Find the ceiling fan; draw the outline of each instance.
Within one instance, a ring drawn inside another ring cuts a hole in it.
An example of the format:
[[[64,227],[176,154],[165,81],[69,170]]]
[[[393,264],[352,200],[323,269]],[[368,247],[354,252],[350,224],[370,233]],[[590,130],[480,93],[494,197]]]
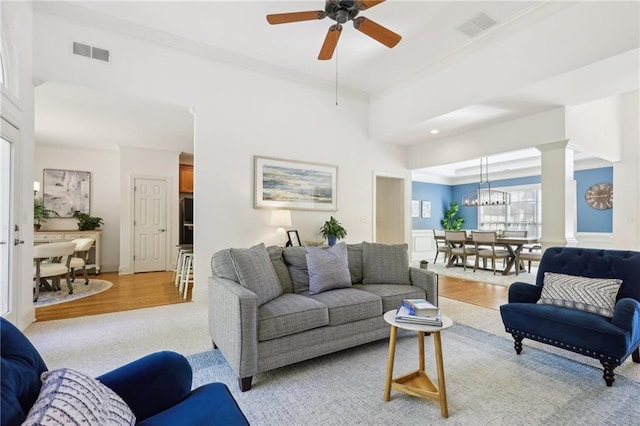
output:
[[[332,58],[342,30],[342,25],[351,19],[356,29],[391,49],[401,40],[401,36],[369,19],[357,16],[359,12],[380,4],[386,0],[326,0],[324,11],[314,11],[272,14],[266,16],[267,20],[271,25],[295,22],[323,19],[327,17],[337,22],[330,27],[319,54],[318,60],[328,60]]]

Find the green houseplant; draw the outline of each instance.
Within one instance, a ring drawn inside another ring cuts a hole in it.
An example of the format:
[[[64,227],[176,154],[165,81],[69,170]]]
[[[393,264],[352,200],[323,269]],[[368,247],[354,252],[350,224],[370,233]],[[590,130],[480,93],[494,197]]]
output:
[[[34,230],[37,231],[41,228],[42,224],[46,223],[49,218],[53,216],[58,216],[57,212],[45,208],[43,198],[34,198]]]
[[[99,217],[93,217],[85,213],[78,211],[74,211],[73,217],[78,219],[78,229],[82,231],[87,230],[93,230],[99,227],[103,223],[103,219]]]
[[[326,238],[329,245],[332,246],[336,243],[337,240],[346,237],[347,233],[343,226],[332,215],[324,224],[320,229],[321,234]]]
[[[456,217],[459,211],[459,206],[457,202],[451,202],[449,208],[445,212],[445,216],[440,222],[444,230],[460,230],[464,222],[464,217]]]
[[[428,269],[428,264],[429,264],[428,260],[422,259],[424,260],[420,260],[419,264],[421,269]]]

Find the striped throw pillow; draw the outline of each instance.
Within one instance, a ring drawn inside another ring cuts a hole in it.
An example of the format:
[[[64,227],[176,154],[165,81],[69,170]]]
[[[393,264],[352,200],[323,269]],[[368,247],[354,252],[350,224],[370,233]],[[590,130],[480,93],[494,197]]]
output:
[[[593,278],[546,272],[544,276],[544,285],[542,289],[541,296],[537,303],[542,304],[548,304],[566,307],[585,311],[598,314],[608,318],[612,318],[617,294],[622,283],[621,279],[599,278]]]
[[[32,407],[23,425],[122,425],[135,425],[135,417],[128,405],[114,392],[109,388],[95,379],[73,370],[65,368],[42,373],[41,378],[43,382],[38,398]]]

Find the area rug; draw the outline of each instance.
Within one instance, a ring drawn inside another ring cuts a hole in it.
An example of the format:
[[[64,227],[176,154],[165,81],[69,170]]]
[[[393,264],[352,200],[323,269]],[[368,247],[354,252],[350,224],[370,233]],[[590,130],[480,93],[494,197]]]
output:
[[[41,289],[38,299],[33,305],[37,308],[67,302],[91,296],[105,291],[112,287],[112,283],[108,281],[96,279],[90,279],[88,285],[85,285],[83,277],[77,277],[76,280],[72,284],[73,290],[73,294],[69,294],[65,279],[61,280],[61,290],[55,291],[45,291]]]
[[[443,264],[429,264],[428,269],[433,271],[440,275],[480,282],[507,287],[517,281],[535,284],[537,269],[532,267],[532,273],[522,272],[517,276],[513,273],[505,276],[498,272],[494,276],[492,271],[481,270],[473,271],[473,267],[467,267],[466,271],[461,267],[453,266],[448,268]]]
[[[522,355],[516,355],[511,340],[456,323],[452,328],[442,332],[442,336],[449,418],[443,419],[437,402],[409,396],[392,391],[390,402],[382,401],[387,358],[387,342],[383,340],[256,375],[251,391],[239,392],[236,377],[217,349],[187,357],[194,370],[194,386],[216,381],[226,383],[252,425],[475,425],[547,425],[551,424],[610,425],[636,424],[640,416],[640,405],[636,402],[640,391],[640,381],[618,375],[613,386],[607,387],[598,368],[525,345]],[[416,334],[406,334],[397,339],[394,377],[417,369]],[[432,338],[426,337],[427,374],[435,378]]]

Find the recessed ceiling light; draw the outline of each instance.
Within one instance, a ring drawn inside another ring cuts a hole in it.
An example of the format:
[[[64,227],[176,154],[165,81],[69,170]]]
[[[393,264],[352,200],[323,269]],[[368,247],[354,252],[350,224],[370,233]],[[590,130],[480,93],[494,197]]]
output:
[[[433,129],[429,132],[432,134],[438,134],[439,132],[439,130],[437,129]]]

